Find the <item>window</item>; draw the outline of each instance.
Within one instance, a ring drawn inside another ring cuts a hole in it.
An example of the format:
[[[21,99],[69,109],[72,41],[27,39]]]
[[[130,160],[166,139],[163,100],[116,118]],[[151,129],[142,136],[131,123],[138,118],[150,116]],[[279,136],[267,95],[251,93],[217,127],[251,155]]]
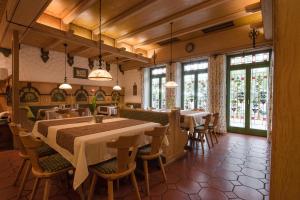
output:
[[[182,92],[183,96],[182,97],[182,108],[185,109],[190,109],[201,108],[208,109],[207,104],[208,93],[207,95],[208,87],[208,62],[207,60],[205,61],[200,61],[189,63],[183,64],[182,71]]]
[[[159,109],[166,108],[166,98],[165,100],[166,92],[165,86],[166,80],[166,68],[164,67],[160,67],[158,68],[154,68],[150,70],[150,106],[154,108]]]

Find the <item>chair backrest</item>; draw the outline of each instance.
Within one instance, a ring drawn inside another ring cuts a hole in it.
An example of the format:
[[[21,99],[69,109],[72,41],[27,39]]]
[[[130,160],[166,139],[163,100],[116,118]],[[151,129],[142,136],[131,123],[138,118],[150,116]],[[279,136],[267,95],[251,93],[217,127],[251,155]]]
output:
[[[79,108],[78,111],[79,115],[82,116],[89,116],[89,111],[90,113],[89,108]]]
[[[48,117],[49,121],[51,119],[59,119],[60,115],[60,114],[55,111],[48,111],[48,115],[49,119]]]
[[[28,110],[27,108],[19,108],[19,119],[22,127],[28,129],[26,130],[31,131],[33,129],[33,125],[34,125],[32,121],[29,118],[28,120],[28,115],[27,115],[29,111]]]
[[[219,113],[214,113],[213,116],[213,120],[214,118],[213,123],[213,127],[216,127],[218,123],[219,119]]]
[[[19,135],[20,131],[24,131],[24,129],[22,129],[20,124],[18,124],[11,122],[10,124],[9,122],[9,127],[13,135],[14,141],[16,144],[14,145],[18,147],[19,149],[20,147],[20,151],[23,155],[27,155],[27,154],[26,150],[21,140]]]
[[[29,133],[24,131],[20,131],[19,136],[23,144],[30,159],[32,166],[32,167],[34,170],[42,173],[43,171],[39,163],[39,159],[37,151],[37,147],[38,148],[42,145],[42,141],[36,139]]]
[[[193,111],[205,112],[205,109],[201,107],[197,108],[194,108]]]
[[[140,136],[138,135],[135,135],[131,136],[120,136],[117,141],[107,143],[107,146],[111,148],[117,148],[117,161],[118,173],[123,172],[129,169],[130,167],[135,166],[135,160],[138,148],[138,143]]]
[[[209,114],[203,117],[204,121],[205,119],[204,125],[204,129],[207,130],[209,126],[211,119],[211,114]]]
[[[155,127],[154,130],[150,131],[146,131],[145,134],[145,135],[153,137],[152,138],[151,146],[151,150],[150,154],[156,154],[160,152],[163,142],[165,136],[168,130],[168,126],[163,126],[159,127]]]

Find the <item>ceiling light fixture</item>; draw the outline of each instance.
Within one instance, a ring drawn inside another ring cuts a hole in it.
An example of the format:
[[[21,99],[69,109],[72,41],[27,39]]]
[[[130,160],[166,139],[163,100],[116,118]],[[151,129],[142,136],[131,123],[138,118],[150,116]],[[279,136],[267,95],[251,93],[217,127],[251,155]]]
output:
[[[104,60],[102,58],[102,54],[101,56],[102,50],[101,29],[102,23],[101,25],[102,21],[101,19],[102,13],[101,4],[101,0],[100,0],[99,5],[99,55],[99,66],[94,69],[89,73],[88,78],[89,80],[102,81],[110,81],[112,80],[112,76],[111,75],[106,69],[106,64]]]
[[[59,87],[59,89],[68,90],[72,89],[72,86],[68,83],[67,82],[66,70],[67,62],[67,45],[65,42],[64,46],[65,52],[65,72],[64,83],[62,83]]]
[[[179,85],[174,81],[172,81],[173,77],[172,71],[171,67],[172,69],[173,59],[172,47],[173,45],[173,22],[170,23],[171,29],[171,34],[170,49],[170,73],[169,80],[165,85],[166,88],[175,88]]]
[[[118,57],[116,58],[117,62],[117,80],[116,84],[113,88],[113,90],[118,91],[122,90],[123,89],[119,86],[118,77],[119,66],[118,61]]]

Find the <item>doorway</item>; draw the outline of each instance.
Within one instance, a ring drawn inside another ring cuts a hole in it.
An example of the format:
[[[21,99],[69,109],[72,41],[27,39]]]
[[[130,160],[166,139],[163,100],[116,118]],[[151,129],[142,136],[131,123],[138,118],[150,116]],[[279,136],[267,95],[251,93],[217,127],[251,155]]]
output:
[[[271,51],[261,51],[259,52],[255,52],[244,54],[234,55],[228,56],[227,61],[227,130],[231,132],[254,135],[265,136],[267,135],[268,111],[269,87],[268,88],[269,80],[269,71]]]

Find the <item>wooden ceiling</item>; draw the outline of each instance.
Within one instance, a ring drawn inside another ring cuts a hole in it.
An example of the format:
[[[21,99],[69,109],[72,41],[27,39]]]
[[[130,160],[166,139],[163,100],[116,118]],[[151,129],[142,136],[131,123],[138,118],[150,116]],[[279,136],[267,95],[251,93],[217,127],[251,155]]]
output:
[[[102,0],[102,24],[101,28],[103,41],[102,46],[105,57],[113,61],[115,57],[119,57],[126,61],[131,60],[146,63],[150,63],[150,58],[147,58],[147,51],[158,47],[160,42],[165,41],[170,39],[170,22],[173,22],[174,37],[176,37],[180,40],[187,40],[196,37],[200,37],[206,34],[201,30],[228,22],[232,22],[233,26],[228,28],[234,28],[240,26],[251,24],[258,24],[262,22],[262,15],[260,7],[260,0]],[[10,23],[10,29],[3,29],[8,33],[12,28],[22,30],[21,42],[25,44],[28,44],[42,48],[62,51],[64,42],[69,43],[69,50],[71,54],[91,58],[95,58],[99,53],[98,47],[99,35],[99,0],[29,0],[27,5],[23,4],[19,5],[18,0],[10,0],[11,7],[10,10],[14,10],[13,6],[15,1],[14,24]],[[0,46],[10,46],[2,38]],[[23,27],[17,26],[16,23],[21,23]],[[0,27],[0,36],[3,33]],[[18,18],[21,16],[26,19]],[[26,17],[22,16],[26,13]],[[119,49],[122,47],[126,49]]]
[[[170,38],[170,22],[174,22],[173,29],[176,36],[183,36],[184,39],[192,38],[196,35],[201,35],[201,30],[205,28],[229,21],[234,21],[244,17],[253,15],[253,19],[248,19],[247,23],[256,23],[262,20],[261,14],[259,8],[253,11],[258,11],[259,16],[252,12],[246,12],[246,7],[249,6],[259,7],[260,0],[171,0],[102,0],[102,34],[111,40],[117,46],[121,43],[129,45],[134,49],[138,48],[146,50],[154,48],[159,42]],[[91,39],[97,38],[96,34],[99,34],[99,0],[53,0],[46,9],[38,22],[50,26],[57,28],[63,24],[68,24],[70,29],[74,30],[75,34]],[[55,24],[53,19],[57,20]],[[104,40],[105,44],[109,42]]]

